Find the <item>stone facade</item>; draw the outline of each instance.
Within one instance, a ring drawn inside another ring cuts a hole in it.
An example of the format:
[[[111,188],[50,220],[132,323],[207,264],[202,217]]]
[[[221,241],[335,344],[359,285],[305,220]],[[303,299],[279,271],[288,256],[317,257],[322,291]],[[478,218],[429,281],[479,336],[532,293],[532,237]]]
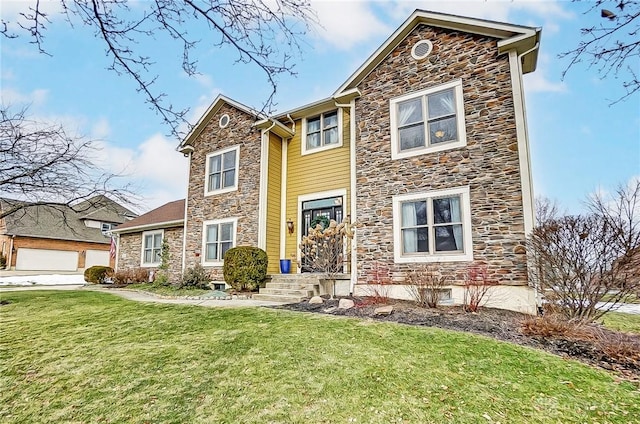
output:
[[[186,268],[202,262],[203,253],[203,221],[228,218],[237,218],[236,245],[258,246],[258,211],[260,182],[261,132],[252,127],[257,118],[226,103],[208,120],[205,127],[192,144],[193,150],[190,162],[190,175],[187,200]],[[230,192],[205,196],[206,160],[207,155],[231,146],[239,146],[239,166],[237,170],[238,189]],[[223,281],[222,266],[209,267],[213,281]],[[225,113],[229,116],[229,125],[220,129],[219,120]]]
[[[142,257],[142,232],[120,234],[118,254],[118,270],[129,270],[141,267]],[[169,264],[168,273],[170,282],[176,282],[180,280],[182,273],[182,254],[183,236],[184,232],[183,227],[164,228],[163,238],[166,239],[169,246]],[[157,271],[157,267],[148,267],[149,270]]]
[[[358,221],[363,225],[358,230],[358,284],[379,282],[381,268],[389,281],[401,282],[415,264],[398,264],[394,262],[392,196],[468,186],[470,190],[471,222],[474,262],[486,264],[493,280],[505,285],[527,285],[524,220],[514,103],[508,55],[498,55],[495,39],[482,36],[419,25],[358,85],[362,95],[356,102],[357,131],[356,138],[356,188]],[[452,81],[462,79],[467,146],[395,160],[391,159],[390,99]],[[451,262],[438,264],[457,283],[463,282],[469,262]],[[433,42],[433,50],[426,60],[415,60],[410,52],[415,43],[423,38]]]

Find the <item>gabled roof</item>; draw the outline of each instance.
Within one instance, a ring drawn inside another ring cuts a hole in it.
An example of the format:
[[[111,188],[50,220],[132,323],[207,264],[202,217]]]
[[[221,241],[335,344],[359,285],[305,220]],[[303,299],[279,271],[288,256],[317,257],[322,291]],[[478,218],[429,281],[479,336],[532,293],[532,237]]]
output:
[[[80,219],[86,219],[109,223],[115,223],[120,224],[126,222],[128,219],[135,218],[137,214],[116,202],[103,195],[99,195],[78,203],[72,206],[75,211],[80,215]]]
[[[493,37],[499,39],[497,46],[500,54],[505,53],[510,50],[516,50],[518,54],[527,53],[523,58],[522,68],[524,73],[533,72],[536,67],[538,52],[535,48],[539,42],[542,28],[515,25],[486,20],[433,12],[417,9],[368,59],[349,79],[336,90],[333,97],[339,96],[343,92],[354,88],[374,69],[420,24],[425,24],[430,26]]]
[[[6,235],[86,242],[109,243],[110,238],[102,234],[101,228],[90,228],[85,225],[82,215],[76,211],[77,204],[72,207],[65,204],[37,204],[9,199],[0,199],[0,210],[8,209],[17,204],[23,206],[20,210],[4,218],[5,230]],[[94,199],[96,204],[101,199]],[[101,222],[101,219],[90,218]],[[103,222],[114,222],[109,219]]]
[[[127,233],[148,230],[180,226],[184,223],[185,207],[185,198],[167,203],[117,227],[117,228],[111,231],[114,233]]]
[[[186,147],[192,145],[193,141],[198,137],[212,118],[220,109],[225,103],[256,118],[256,120],[266,119],[268,117],[260,112],[223,95],[219,94],[189,133],[183,140],[177,148],[177,150],[183,153],[189,149],[185,150]]]

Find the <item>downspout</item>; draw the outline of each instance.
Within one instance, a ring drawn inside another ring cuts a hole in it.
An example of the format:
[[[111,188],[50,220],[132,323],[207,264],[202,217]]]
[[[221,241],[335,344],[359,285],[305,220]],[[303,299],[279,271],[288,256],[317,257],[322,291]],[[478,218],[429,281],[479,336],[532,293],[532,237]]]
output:
[[[336,107],[345,108],[350,108],[350,190],[350,224],[355,222],[357,218],[356,209],[356,149],[355,142],[356,136],[355,99],[352,99],[349,104],[343,104],[335,103]],[[355,285],[357,281],[357,235],[355,231],[351,241],[350,282],[350,294],[353,294],[355,289]]]
[[[272,121],[272,125],[268,128],[261,131],[261,154],[260,173],[259,194],[258,217],[258,238],[257,242],[259,248],[266,250],[266,232],[267,214],[268,174],[268,158],[269,142],[268,135],[271,129],[276,125],[276,121]]]
[[[186,255],[187,233],[187,227],[188,223],[187,214],[188,207],[189,189],[190,178],[191,164],[193,150],[188,152],[188,158],[187,183],[187,192],[185,198],[184,214],[183,216],[184,220],[183,229],[183,236],[182,259],[181,270],[183,274],[186,267]]]
[[[295,132],[296,126],[295,122],[292,118],[290,114],[285,115],[292,124],[292,128],[291,129],[294,134]]]
[[[116,246],[115,255],[114,268],[116,272],[118,271],[119,259],[120,239],[120,234],[116,232],[115,236],[116,240],[115,241]],[[113,237],[113,232],[112,235]]]

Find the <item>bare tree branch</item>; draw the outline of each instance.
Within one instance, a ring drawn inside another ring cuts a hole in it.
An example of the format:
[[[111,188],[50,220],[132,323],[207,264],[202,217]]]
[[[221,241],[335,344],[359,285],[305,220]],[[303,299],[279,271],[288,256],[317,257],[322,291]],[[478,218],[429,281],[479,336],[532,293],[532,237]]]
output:
[[[640,57],[640,2],[633,0],[597,0],[588,2],[591,6],[584,15],[594,15],[599,13],[602,19],[599,24],[581,29],[582,38],[577,47],[571,50],[561,53],[559,58],[569,58],[569,63],[562,74],[563,79],[576,64],[585,63],[590,68],[595,66],[599,75],[602,79],[612,76],[623,78],[622,86],[625,90],[625,94],[615,100],[611,100],[612,104],[625,100],[640,90],[640,80],[638,76],[638,65]]]
[[[317,19],[307,0],[278,0],[274,2],[266,0],[153,0],[136,3],[136,8],[130,8],[127,0],[59,0],[70,26],[78,23],[94,29],[97,36],[104,41],[107,54],[112,61],[108,69],[132,78],[152,110],[158,114],[174,136],[181,138],[186,124],[189,131],[186,119],[187,110],[177,110],[167,101],[165,93],[156,90],[154,85],[159,75],[151,73],[154,63],[151,57],[141,54],[138,44],[144,39],[154,39],[165,34],[182,46],[182,68],[190,77],[198,73],[197,61],[192,58],[195,48],[202,43],[215,48],[229,46],[239,54],[236,62],[255,65],[263,72],[271,88],[271,93],[265,101],[262,111],[270,114],[277,89],[278,77],[282,74],[295,75],[292,59],[300,50],[299,39]],[[26,32],[40,51],[46,53],[44,46],[44,35],[49,18],[41,9],[40,0],[34,1],[21,16],[28,25],[18,22],[19,27]],[[9,30],[11,22],[2,20],[0,31],[6,38],[15,38],[19,35]],[[197,33],[204,40],[196,38],[194,28],[203,23],[211,30],[209,34]]]
[[[74,205],[99,195],[108,195],[112,200],[131,205],[135,197],[127,185],[120,186],[116,185],[118,176],[104,171],[92,162],[97,151],[92,141],[70,136],[61,125],[53,125],[36,122],[27,118],[25,109],[14,111],[3,105],[0,109],[0,196],[21,200],[0,211],[0,219],[24,209],[25,205]]]

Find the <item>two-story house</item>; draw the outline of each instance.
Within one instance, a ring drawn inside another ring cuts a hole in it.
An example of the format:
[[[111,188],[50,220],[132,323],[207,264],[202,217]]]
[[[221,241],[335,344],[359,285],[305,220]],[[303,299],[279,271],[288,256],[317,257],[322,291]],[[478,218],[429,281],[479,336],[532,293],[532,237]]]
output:
[[[536,28],[417,10],[329,97],[274,116],[264,116],[234,100],[219,95],[177,150],[189,157],[189,184],[185,210],[183,246],[173,248],[182,255],[182,269],[199,263],[212,270],[215,279],[222,280],[223,253],[234,245],[261,246],[269,255],[269,272],[277,275],[279,258],[301,257],[298,247],[312,219],[319,215],[360,223],[354,239],[350,241],[345,269],[349,282],[346,292],[357,294],[384,280],[392,283],[392,297],[408,297],[402,284],[411,269],[433,263],[450,277],[449,295],[457,302],[463,297],[460,285],[472,263],[486,266],[491,279],[498,283],[492,301],[495,306],[531,312],[535,311],[534,293],[528,286],[525,240],[534,223],[533,199],[522,75],[535,71],[541,32]]]

